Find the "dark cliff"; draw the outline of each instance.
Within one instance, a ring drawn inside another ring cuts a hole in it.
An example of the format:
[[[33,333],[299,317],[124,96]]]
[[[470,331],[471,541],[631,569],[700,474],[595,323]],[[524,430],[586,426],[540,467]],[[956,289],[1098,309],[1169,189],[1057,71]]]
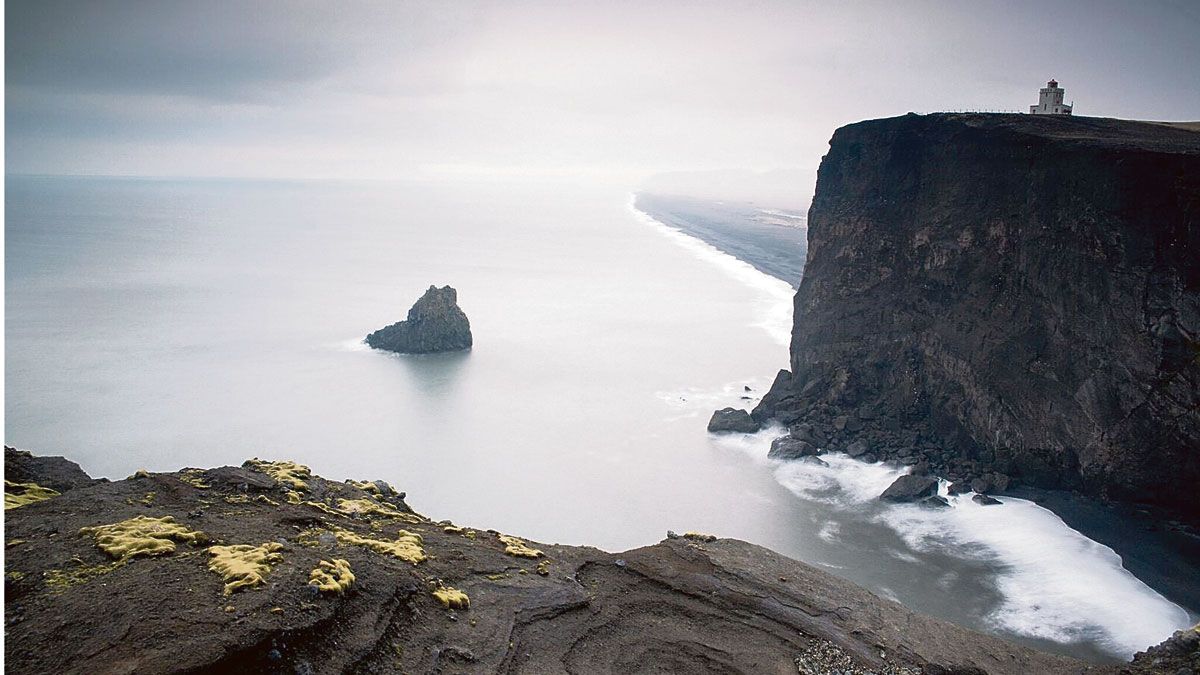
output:
[[[1003,472],[1015,483],[1080,490],[1103,497],[1161,503],[1194,518],[1200,510],[1200,274],[1200,133],[1160,124],[1089,118],[941,114],[868,121],[837,129],[821,165],[810,215],[806,274],[796,296],[790,372],[782,372],[754,416],[802,426],[833,446],[865,438],[881,457],[900,458],[961,479]]]

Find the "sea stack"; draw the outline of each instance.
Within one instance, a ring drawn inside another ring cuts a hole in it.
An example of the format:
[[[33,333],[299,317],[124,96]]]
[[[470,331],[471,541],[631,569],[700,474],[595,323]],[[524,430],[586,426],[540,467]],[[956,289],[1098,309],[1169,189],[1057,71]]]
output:
[[[406,319],[380,329],[368,335],[365,341],[372,348],[408,354],[436,353],[469,349],[473,342],[469,321],[457,303],[457,291],[449,286],[441,287],[431,286],[409,311]]]

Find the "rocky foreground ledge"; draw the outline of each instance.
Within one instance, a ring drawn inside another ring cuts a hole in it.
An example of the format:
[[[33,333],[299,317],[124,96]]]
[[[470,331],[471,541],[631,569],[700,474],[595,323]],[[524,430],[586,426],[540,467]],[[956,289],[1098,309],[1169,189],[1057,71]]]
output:
[[[566,672],[927,673],[1110,673],[1123,671],[1039,652],[914,613],[822,571],[744,542],[691,533],[623,553],[531,542],[500,533],[435,521],[410,510],[402,494],[381,481],[329,481],[294,463],[251,460],[240,466],[137,474],[119,482],[93,481],[71,463],[6,449],[6,668],[11,673],[217,673]],[[1129,672],[1172,672],[1198,664],[1197,633],[1188,630],[1123,670]]]

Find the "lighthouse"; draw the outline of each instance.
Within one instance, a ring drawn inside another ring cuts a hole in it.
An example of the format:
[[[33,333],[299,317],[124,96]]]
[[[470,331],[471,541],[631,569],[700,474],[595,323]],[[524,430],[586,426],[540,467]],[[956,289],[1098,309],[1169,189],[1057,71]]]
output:
[[[1040,89],[1039,103],[1030,107],[1030,114],[1055,115],[1072,115],[1072,105],[1063,104],[1064,90],[1059,87],[1057,81],[1052,79],[1048,82],[1046,87]]]

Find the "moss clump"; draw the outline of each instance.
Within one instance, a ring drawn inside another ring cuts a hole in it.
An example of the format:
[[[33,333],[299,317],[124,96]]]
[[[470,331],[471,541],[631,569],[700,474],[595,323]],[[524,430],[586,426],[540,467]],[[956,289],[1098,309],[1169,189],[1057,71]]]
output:
[[[251,499],[248,495],[240,494],[230,495],[224,497],[224,502],[231,504],[246,504],[250,503]]]
[[[463,592],[454,588],[444,586],[440,586],[432,591],[432,595],[441,602],[444,607],[448,609],[469,609],[470,605],[469,597]]]
[[[179,479],[183,482],[188,484],[198,489],[208,489],[212,486],[203,481],[203,471],[199,469],[186,469],[181,471]]]
[[[128,559],[97,565],[87,565],[81,564],[70,568],[46,570],[43,574],[44,581],[51,592],[55,594],[60,594],[72,587],[86,582],[97,577],[105,575],[127,564]]]
[[[550,560],[543,560],[538,564],[536,569],[536,573],[542,576],[549,576],[549,570]]]
[[[378,500],[383,498],[382,492],[379,486],[373,481],[356,481],[351,479],[346,481],[349,484],[368,493],[374,498]]]
[[[276,542],[269,542],[258,546],[242,545],[218,546],[210,547],[209,552],[213,557],[209,562],[209,569],[221,575],[225,582],[224,595],[229,595],[237,589],[257,586],[265,582],[265,578],[274,565],[282,561],[283,555],[277,552],[284,547]]]
[[[37,502],[46,500],[61,494],[50,488],[43,487],[33,482],[25,483],[19,483],[5,480],[5,509],[17,508]]]
[[[401,515],[401,512],[387,504],[365,499],[352,500],[348,499],[340,499],[338,505],[338,509],[344,513],[355,515],[380,515],[390,517],[397,517]]]
[[[290,490],[285,493],[286,501],[290,504],[299,505],[304,501],[302,496],[297,492],[293,490]]]
[[[320,510],[331,515],[344,516],[345,514],[334,509],[327,504],[322,502],[310,501],[305,501],[304,504]]]
[[[173,553],[176,549],[176,542],[201,543],[207,539],[202,532],[194,531],[176,523],[172,517],[153,518],[145,516],[140,516],[113,524],[81,528],[80,535],[92,535],[98,547],[106,553],[121,561],[126,561],[136,556],[155,556]]]
[[[399,530],[395,541],[368,538],[351,531],[338,529],[333,531],[338,543],[365,547],[376,552],[390,555],[415,565],[425,560],[427,556],[422,546],[423,541],[421,535],[403,530]]]
[[[292,490],[307,490],[308,486],[306,481],[312,477],[310,469],[293,461],[279,461],[269,462],[254,458],[246,462],[245,466],[270,476],[279,483],[288,485]]]
[[[697,532],[686,532],[681,536],[684,538],[696,541],[705,542],[715,542],[718,538],[714,535]]]
[[[318,567],[311,571],[309,585],[314,586],[321,592],[342,594],[354,583],[355,577],[351,570],[349,563],[343,559],[335,559],[331,562],[323,560],[319,561]]]
[[[504,535],[500,535],[499,538],[501,542],[505,544],[505,553],[516,557],[537,558],[543,555],[542,551],[529,547],[524,540],[513,536]]]

